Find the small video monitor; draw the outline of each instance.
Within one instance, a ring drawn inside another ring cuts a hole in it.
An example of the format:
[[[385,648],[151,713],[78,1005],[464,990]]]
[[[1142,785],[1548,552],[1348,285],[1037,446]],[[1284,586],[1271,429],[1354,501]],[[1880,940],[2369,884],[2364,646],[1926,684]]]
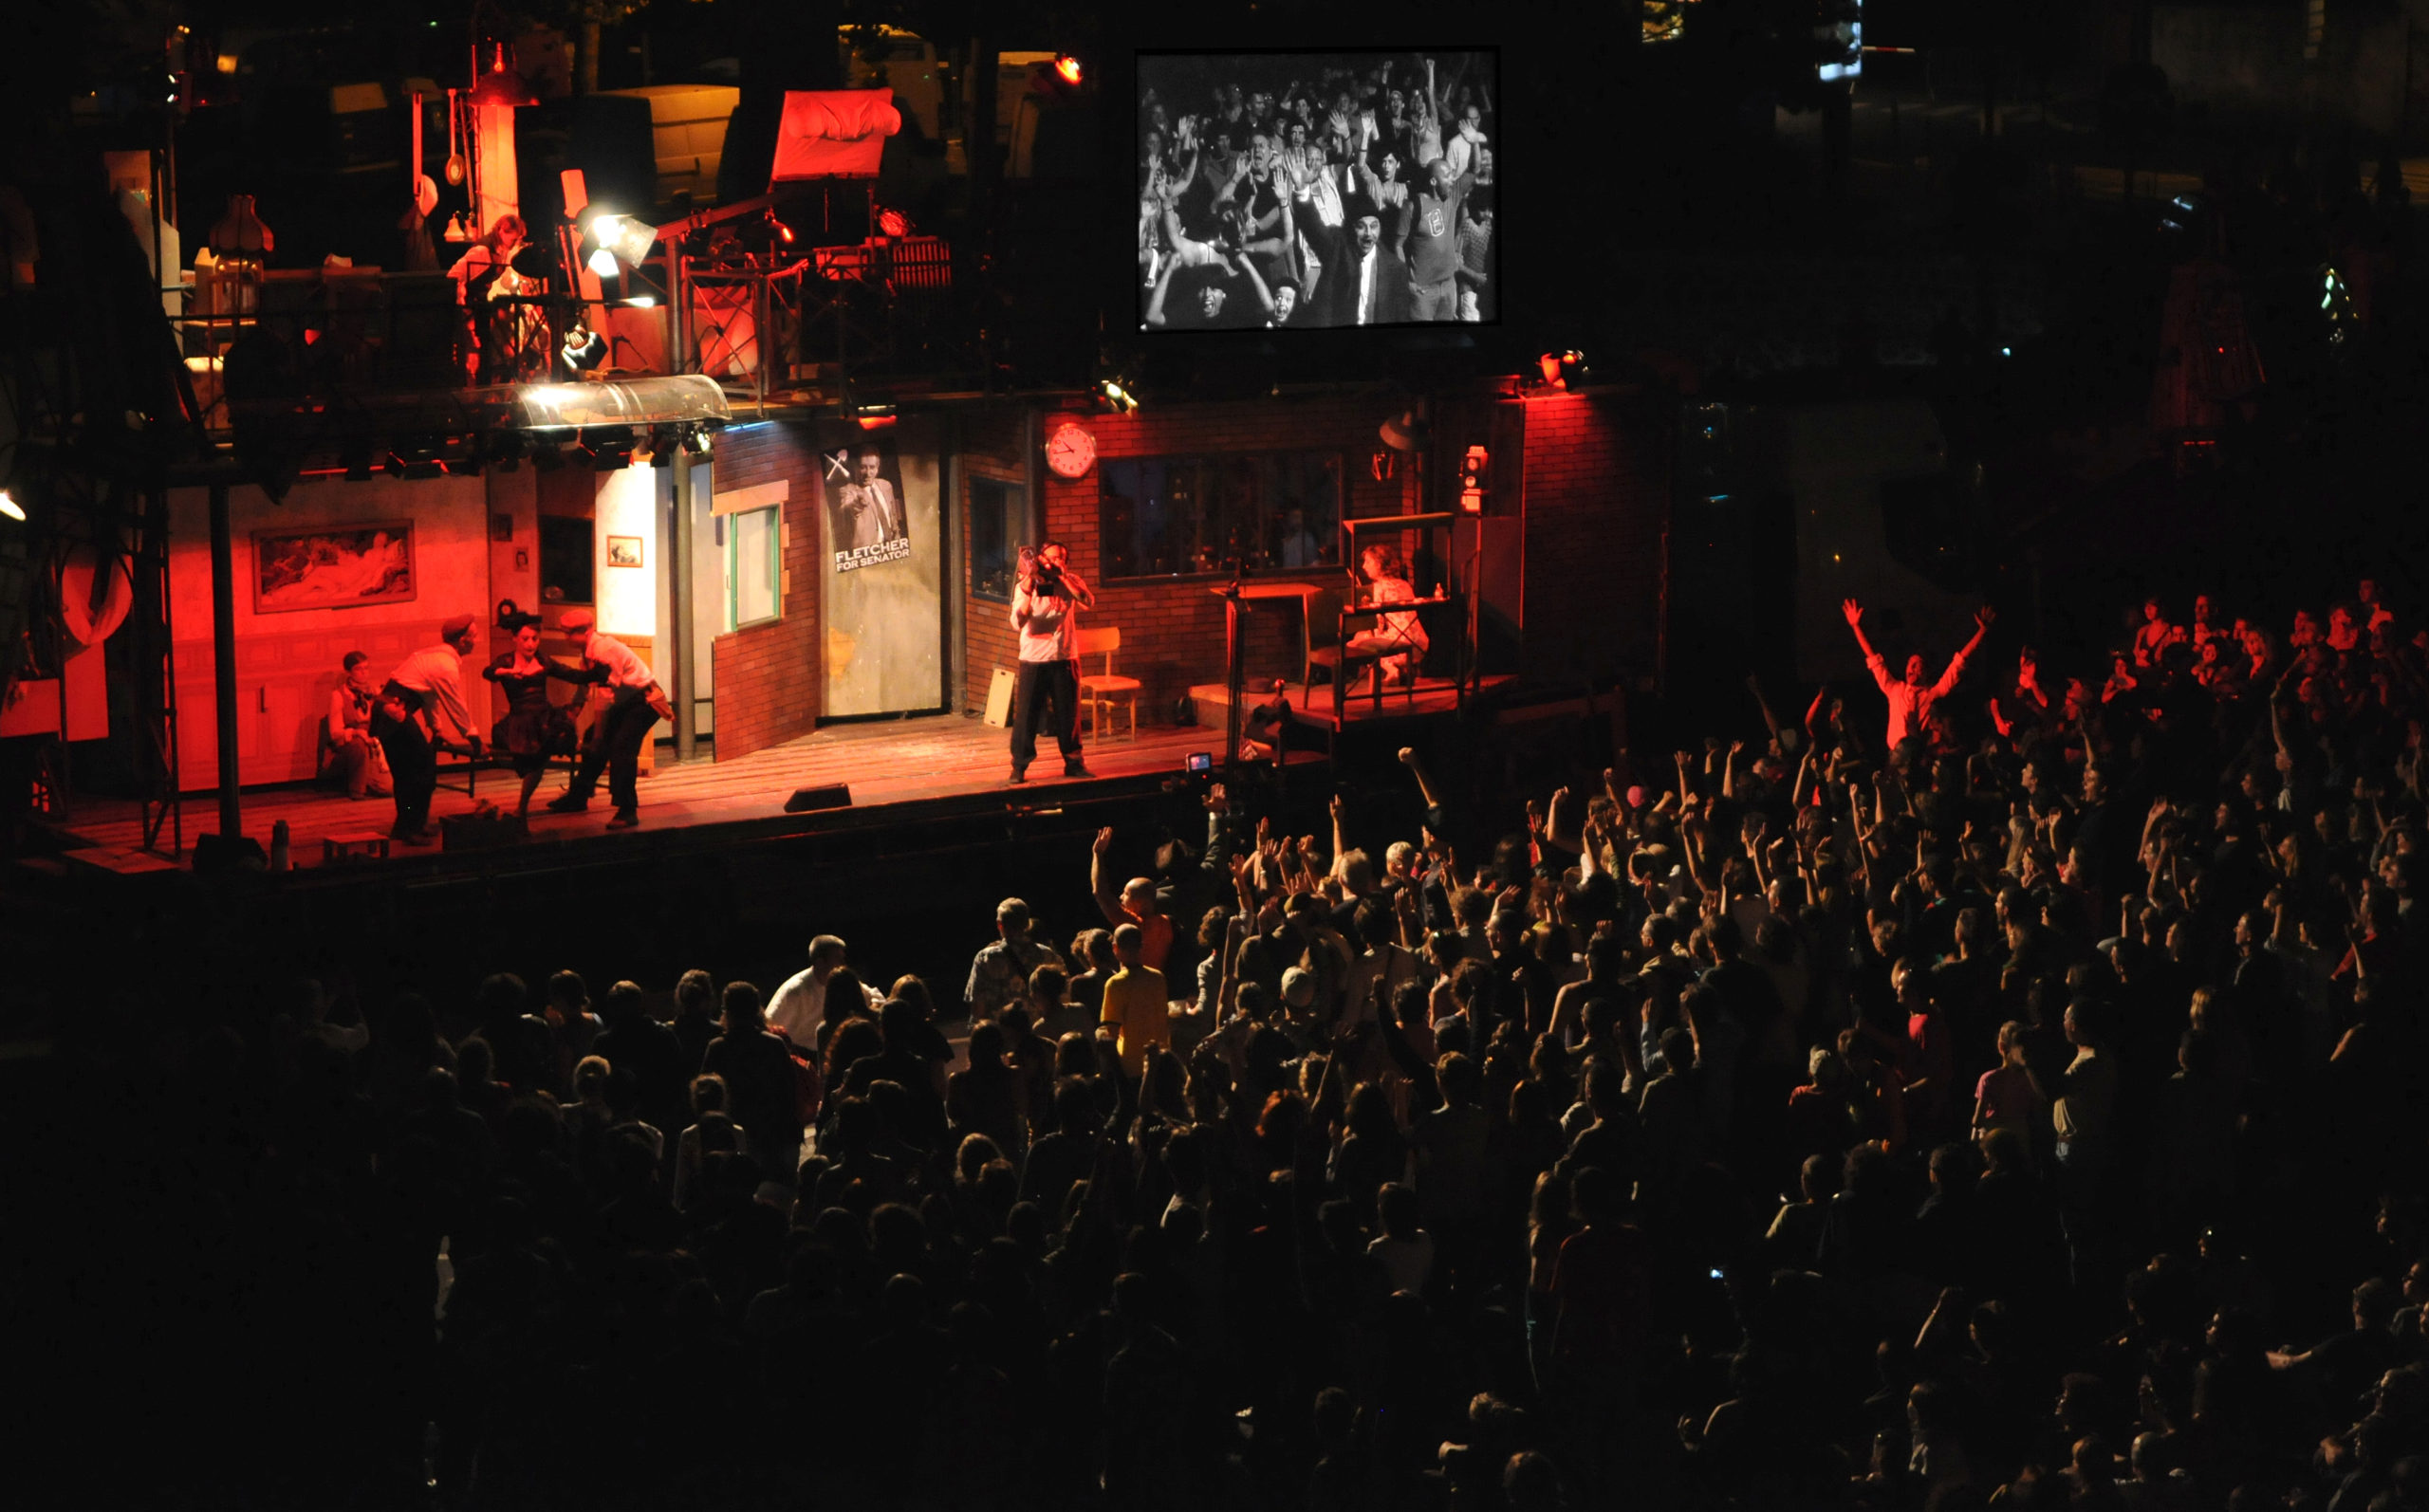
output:
[[[1186,757],[1186,769],[1192,774],[1211,772],[1214,764],[1212,753],[1208,751],[1190,752]]]

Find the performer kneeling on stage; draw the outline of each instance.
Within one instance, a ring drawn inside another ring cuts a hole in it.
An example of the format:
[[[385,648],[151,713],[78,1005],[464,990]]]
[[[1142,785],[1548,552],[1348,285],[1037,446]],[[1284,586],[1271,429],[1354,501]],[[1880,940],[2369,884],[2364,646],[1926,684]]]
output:
[[[1011,619],[1019,634],[1019,668],[1011,721],[1011,782],[1025,782],[1040,730],[1050,730],[1059,744],[1066,777],[1087,777],[1078,734],[1079,609],[1093,607],[1093,596],[1085,582],[1068,569],[1066,550],[1061,543],[1048,542],[1033,550],[1023,546],[1019,559],[1019,576],[1011,606]]]
[[[430,844],[438,838],[429,827],[429,810],[436,784],[436,747],[463,751],[477,758],[483,748],[461,692],[461,661],[474,646],[474,617],[461,614],[442,623],[440,643],[415,652],[390,673],[376,702],[371,731],[387,756],[398,813],[392,838],[408,844]],[[435,716],[442,714],[453,729],[453,741],[441,735]]]
[[[584,756],[567,792],[546,805],[553,812],[579,812],[585,808],[603,766],[607,771],[614,810],[608,828],[629,828],[638,824],[637,787],[640,750],[661,714],[663,698],[647,665],[621,642],[597,631],[595,616],[589,610],[570,609],[560,618],[560,629],[567,635],[581,638],[587,680],[611,687],[614,700],[600,717],[595,737]]]

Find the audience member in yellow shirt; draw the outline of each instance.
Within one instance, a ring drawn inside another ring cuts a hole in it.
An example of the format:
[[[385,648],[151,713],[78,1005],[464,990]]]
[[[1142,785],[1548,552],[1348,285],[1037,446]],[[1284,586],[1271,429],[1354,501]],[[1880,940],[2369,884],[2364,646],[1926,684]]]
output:
[[[1124,923],[1113,931],[1113,945],[1120,968],[1105,983],[1100,1023],[1114,1028],[1123,1074],[1134,1079],[1143,1075],[1144,1058],[1149,1045],[1170,1045],[1169,991],[1163,973],[1141,963],[1145,938],[1138,924]]]

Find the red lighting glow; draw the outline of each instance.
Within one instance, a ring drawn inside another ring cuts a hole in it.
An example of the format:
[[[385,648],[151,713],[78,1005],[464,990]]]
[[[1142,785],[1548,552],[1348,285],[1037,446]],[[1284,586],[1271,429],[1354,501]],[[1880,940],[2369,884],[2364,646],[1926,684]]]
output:
[[[857,423],[864,432],[895,426],[898,417],[892,414],[861,415],[857,417]]]
[[[1053,64],[1054,71],[1065,84],[1077,87],[1082,81],[1083,71],[1081,62],[1070,54],[1057,54]]]

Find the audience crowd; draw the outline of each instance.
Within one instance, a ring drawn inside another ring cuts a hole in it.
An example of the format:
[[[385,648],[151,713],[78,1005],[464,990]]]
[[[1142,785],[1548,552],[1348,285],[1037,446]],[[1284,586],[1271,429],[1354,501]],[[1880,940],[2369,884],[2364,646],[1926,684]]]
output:
[[[1746,738],[1629,762],[1506,816],[1467,812],[1412,749],[1385,790],[1331,800],[1331,834],[1290,838],[1214,788],[1202,845],[1164,846],[1154,876],[1122,876],[1120,836],[1099,835],[1090,879],[1042,874],[955,984],[869,975],[831,935],[774,991],[690,971],[665,1003],[640,985],[490,977],[470,1001],[338,1004],[309,982],[257,1017],[185,1032],[162,1057],[158,1168],[196,1295],[245,1282],[206,1263],[246,1234],[287,1254],[337,1349],[391,1362],[345,1475],[450,1506],[1306,1507],[1313,1512],[1585,1507],[2226,1509],[2429,1508],[2429,1211],[2422,1188],[2423,719],[2429,717],[2429,646],[2369,585],[2280,637],[2197,600],[2180,626],[2154,600],[2108,666],[2059,677],[2026,648],[1993,673],[1967,649],[1936,683],[1873,656],[1896,745],[1871,691],[1818,695],[1800,725],[1752,700]],[[264,1463],[307,1447],[265,1432]]]

